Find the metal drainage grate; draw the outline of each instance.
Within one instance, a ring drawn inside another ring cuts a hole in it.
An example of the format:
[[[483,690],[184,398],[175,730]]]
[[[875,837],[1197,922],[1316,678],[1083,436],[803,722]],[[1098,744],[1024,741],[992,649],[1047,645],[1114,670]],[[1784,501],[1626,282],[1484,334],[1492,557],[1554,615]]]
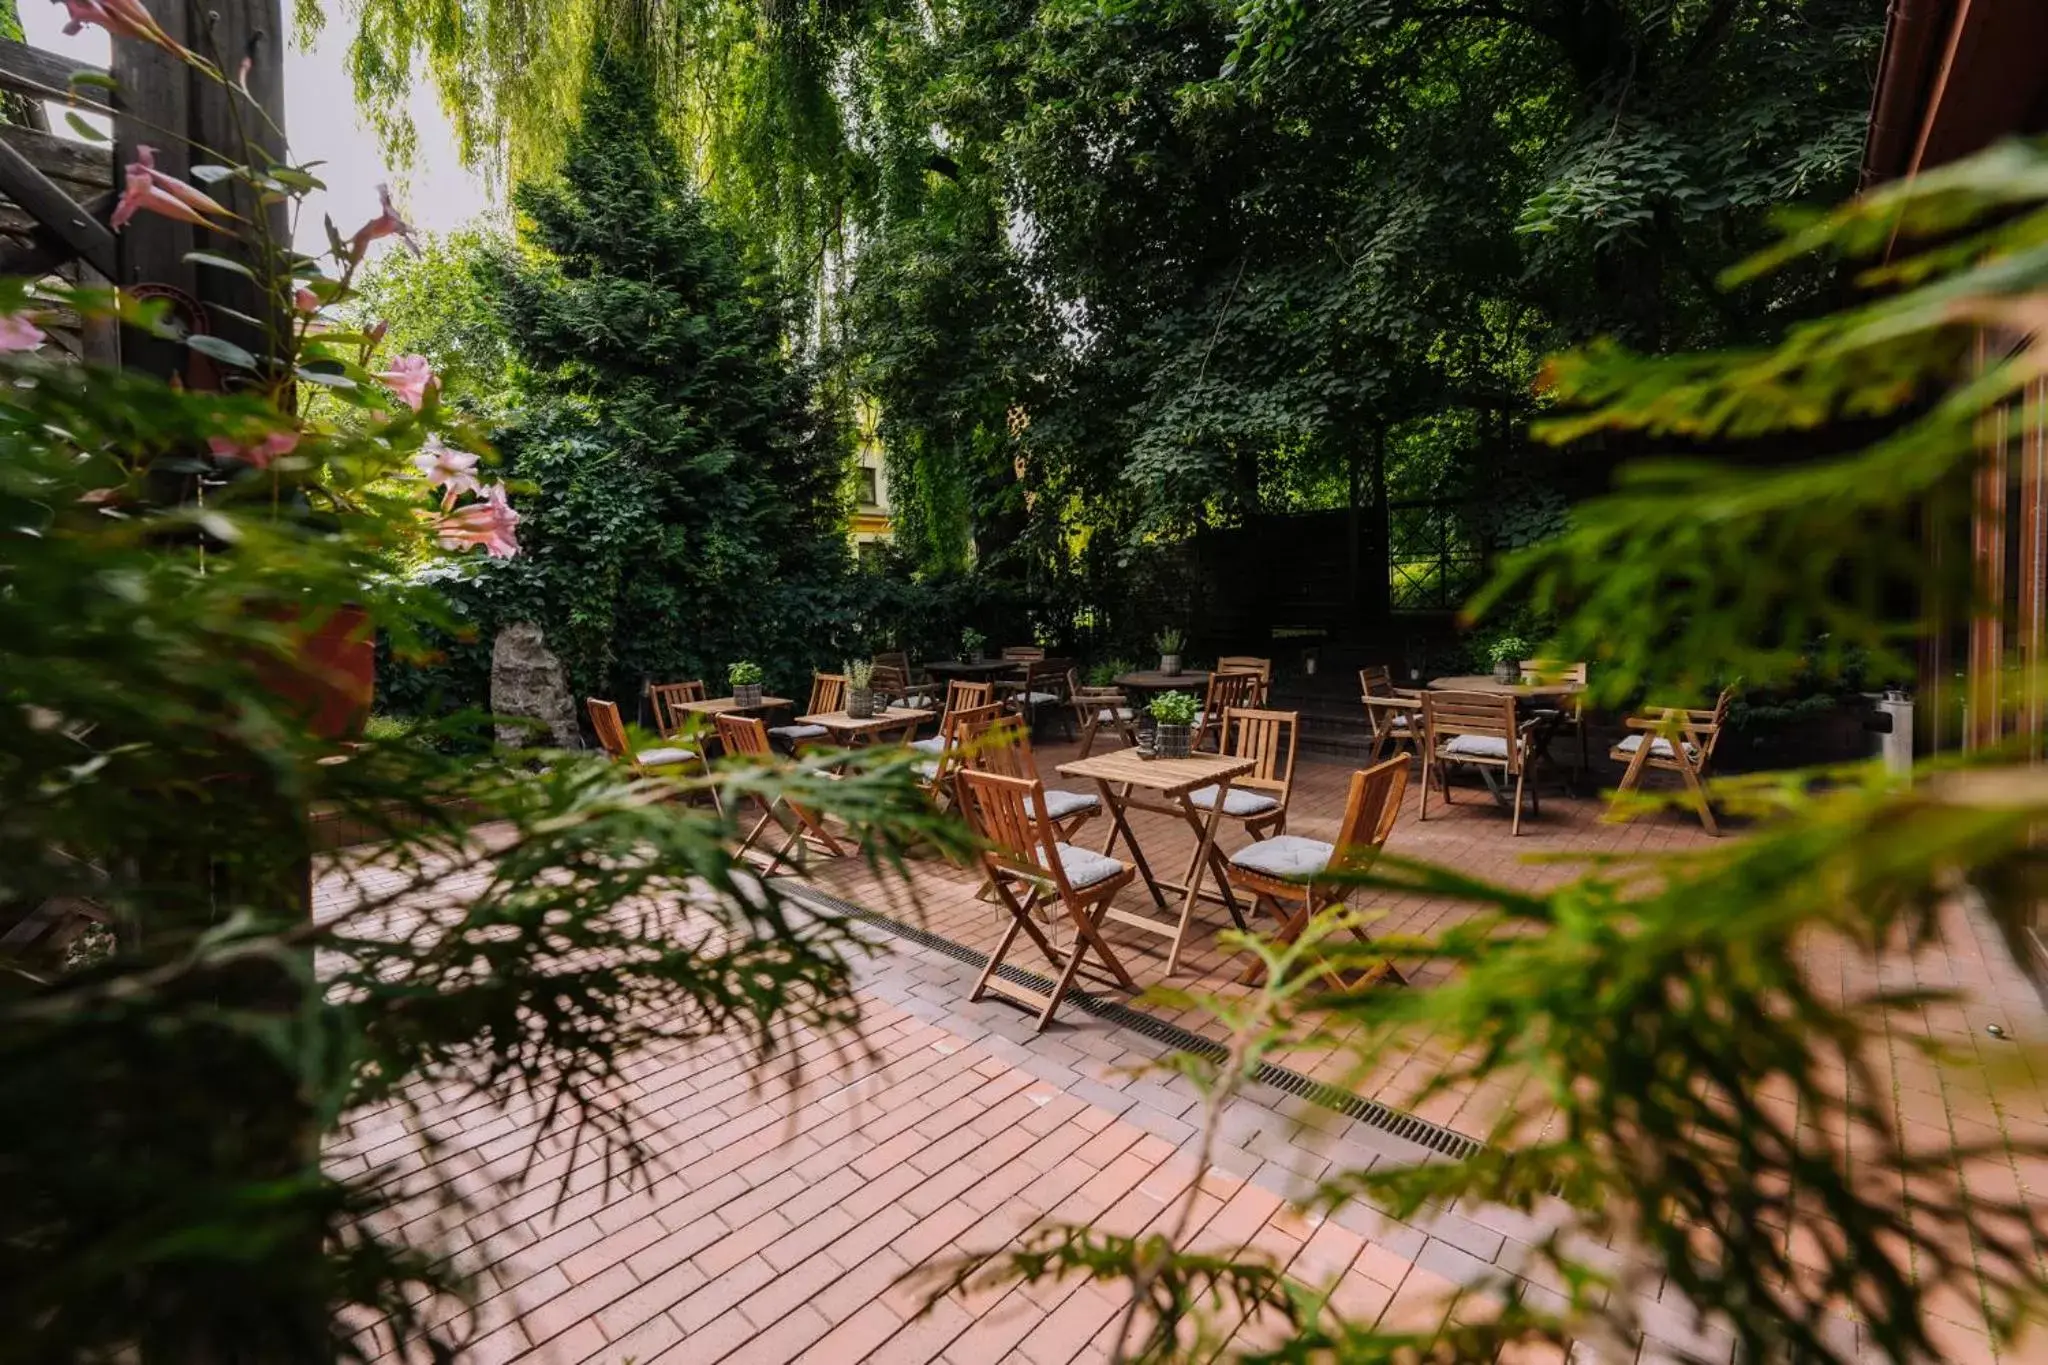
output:
[[[1253,1079],[1360,1121],[1376,1129],[1456,1160],[1483,1151],[1484,1144],[1462,1133],[1400,1111],[1284,1067],[1262,1061]],[[1219,1062],[1227,1059],[1228,1049],[1213,1040],[1116,1001],[1070,987],[1066,1000],[1087,1014],[1169,1046]],[[876,926],[897,937],[979,969],[986,965],[987,956],[968,947],[785,877],[776,879],[780,891],[794,899],[811,901],[839,915]],[[1042,994],[1050,994],[1055,981],[1004,962],[998,969],[999,977]]]

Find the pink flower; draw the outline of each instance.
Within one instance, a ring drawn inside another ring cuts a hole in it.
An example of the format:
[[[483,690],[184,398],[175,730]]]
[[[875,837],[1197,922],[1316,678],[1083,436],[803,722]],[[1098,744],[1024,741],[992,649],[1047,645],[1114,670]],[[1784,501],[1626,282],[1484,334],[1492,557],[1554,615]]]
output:
[[[421,451],[411,461],[429,483],[444,490],[443,511],[451,509],[457,497],[463,492],[481,492],[481,487],[475,475],[478,459],[476,455],[447,446],[436,436],[430,436]]]
[[[373,348],[382,341],[388,330],[389,326],[388,320],[379,320],[369,330],[366,334],[368,345]]]
[[[154,169],[154,148],[143,144],[136,149],[137,159],[126,167],[124,192],[109,220],[109,226],[117,230],[138,212],[146,211],[202,226],[214,226],[205,215],[231,216],[230,211],[194,187]]]
[[[436,522],[435,528],[440,544],[447,549],[461,549],[480,545],[493,558],[511,558],[520,552],[514,535],[519,516],[510,505],[503,484],[492,484],[483,490],[483,500],[463,507],[445,515]]]
[[[405,354],[391,361],[391,368],[375,375],[415,412],[422,407],[426,388],[436,381],[427,359],[419,354]]]
[[[131,37],[155,44],[182,57],[191,57],[190,52],[170,38],[139,0],[62,0],[71,18],[62,32],[74,36],[88,24],[101,27],[112,35]]]
[[[357,231],[351,242],[351,255],[359,261],[371,242],[387,236],[398,236],[417,257],[421,253],[411,227],[399,217],[393,206],[388,185],[379,185],[378,190],[382,212]]]
[[[209,448],[215,456],[239,459],[260,469],[267,468],[274,459],[292,451],[300,441],[300,433],[290,429],[280,429],[266,434],[253,441],[245,442],[219,436],[209,438]]]
[[[32,351],[38,348],[46,339],[45,333],[26,316],[16,314],[0,316],[0,352]]]
[[[294,293],[294,304],[297,310],[309,315],[317,312],[320,306],[320,302],[317,296],[308,288],[301,286]]]

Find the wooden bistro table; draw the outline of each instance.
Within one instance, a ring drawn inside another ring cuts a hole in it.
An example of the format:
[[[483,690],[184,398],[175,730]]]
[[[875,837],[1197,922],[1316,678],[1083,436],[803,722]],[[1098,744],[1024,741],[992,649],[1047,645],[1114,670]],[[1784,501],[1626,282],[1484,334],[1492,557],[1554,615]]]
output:
[[[1206,671],[1186,671],[1170,674],[1154,670],[1137,670],[1118,676],[1114,681],[1117,686],[1130,690],[1150,693],[1177,690],[1189,691],[1200,696],[1206,687],[1208,675]]]
[[[887,737],[893,732],[900,732],[900,738],[907,741],[921,723],[933,717],[936,713],[927,709],[891,706],[869,718],[854,718],[843,710],[796,717],[796,724],[822,726],[832,733],[834,739],[849,747],[861,747]]]
[[[975,661],[949,660],[927,660],[923,665],[925,672],[937,679],[943,680],[956,677],[972,679],[991,678],[1019,673],[1022,664],[1015,660],[986,659]]]
[[[1182,899],[1177,922],[1111,906],[1106,911],[1107,918],[1171,939],[1166,974],[1175,974],[1197,900],[1204,896],[1225,905],[1239,930],[1246,925],[1230,888],[1215,838],[1230,782],[1254,769],[1254,760],[1226,755],[1195,755],[1185,759],[1139,758],[1136,750],[1127,748],[1058,765],[1060,776],[1095,781],[1113,824],[1101,851],[1112,854],[1118,837],[1124,840],[1140,875],[1159,910],[1169,909],[1164,890],[1179,893]],[[1125,818],[1129,809],[1180,815],[1197,838],[1197,850],[1182,884],[1155,877]],[[1212,785],[1220,791],[1205,813],[1190,801],[1191,793]],[[1202,891],[1204,873],[1213,878],[1217,892]]]
[[[771,711],[793,707],[795,703],[789,699],[768,696],[764,696],[757,705],[741,706],[735,704],[734,698],[729,696],[682,703],[680,709],[690,713],[709,717],[721,714],[746,714]]]

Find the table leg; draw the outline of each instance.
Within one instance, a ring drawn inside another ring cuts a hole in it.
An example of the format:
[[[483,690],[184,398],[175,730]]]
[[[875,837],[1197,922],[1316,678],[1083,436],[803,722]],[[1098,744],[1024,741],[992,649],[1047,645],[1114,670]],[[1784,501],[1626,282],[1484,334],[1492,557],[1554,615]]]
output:
[[[1194,808],[1184,802],[1181,811],[1197,841],[1197,851],[1190,860],[1184,876],[1184,884],[1200,895],[1200,881],[1206,870],[1219,889],[1220,895],[1213,897],[1225,906],[1236,929],[1245,930],[1247,925],[1228,879],[1221,850],[1211,843],[1209,858],[1205,866],[1201,859],[1203,828],[1194,815]],[[1221,811],[1230,786],[1227,779],[1217,784],[1216,810]]]
[[[1166,971],[1169,978],[1177,971],[1178,959],[1190,926],[1195,905],[1199,899],[1200,878],[1199,873],[1188,882],[1183,899],[1178,927],[1169,953]],[[1211,809],[1206,823],[1200,826],[1202,831],[1196,863],[1198,869],[1209,864],[1214,850],[1216,833],[1222,812],[1223,803],[1220,790],[1218,798]],[[1197,819],[1191,802],[1184,795],[1181,799],[1191,823]]]
[[[1167,903],[1135,837],[1127,825],[1124,810],[1124,800],[1128,795],[1128,783],[1120,794],[1109,781],[1097,778],[1097,785],[1111,817],[1112,828],[1103,850],[1107,856],[1120,833],[1130,851],[1133,862],[1158,908],[1165,910]]]

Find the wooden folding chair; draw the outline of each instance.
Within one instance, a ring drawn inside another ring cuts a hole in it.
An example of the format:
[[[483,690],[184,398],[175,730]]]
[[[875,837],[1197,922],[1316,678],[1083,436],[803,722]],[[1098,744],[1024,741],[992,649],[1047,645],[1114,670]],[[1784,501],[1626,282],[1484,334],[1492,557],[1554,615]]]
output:
[[[921,784],[936,806],[942,807],[955,796],[953,774],[961,767],[964,750],[963,735],[977,732],[1005,713],[1005,707],[990,701],[984,705],[951,709],[942,720],[940,734],[931,739],[918,741],[909,746],[930,756],[917,765]]]
[[[1411,752],[1419,754],[1422,741],[1422,693],[1395,687],[1389,670],[1381,665],[1359,669],[1359,684],[1372,742],[1370,762],[1377,764],[1390,750],[1397,751],[1404,743]]]
[[[936,756],[945,750],[947,722],[960,712],[990,705],[994,700],[994,685],[989,682],[971,682],[957,679],[949,681],[938,723],[938,733],[928,738],[912,741],[910,747],[930,755]]]
[[[675,738],[691,728],[695,716],[682,708],[687,703],[707,700],[706,684],[700,680],[682,682],[650,685],[648,690],[659,732],[665,738]]]
[[[1540,760],[1540,749],[1529,742],[1530,731],[1542,722],[1536,718],[1518,720],[1513,695],[1443,691],[1423,694],[1424,738],[1423,785],[1419,818],[1427,819],[1432,771],[1447,805],[1452,800],[1445,770],[1453,766],[1471,766],[1479,769],[1491,792],[1499,799],[1507,779],[1513,779],[1511,837],[1519,834],[1523,795],[1527,793],[1532,814],[1540,814],[1536,785],[1527,779]],[[1500,782],[1489,774],[1500,773]]]
[[[1314,916],[1345,902],[1352,888],[1350,881],[1331,881],[1334,874],[1355,878],[1369,869],[1394,828],[1408,779],[1410,762],[1404,754],[1353,773],[1344,814],[1335,844],[1283,834],[1261,840],[1232,855],[1226,868],[1229,883],[1251,895],[1255,908],[1264,908],[1281,922],[1273,937],[1282,945],[1296,941]],[[1359,990],[1388,978],[1398,984],[1404,981],[1391,959],[1381,957],[1348,978],[1326,962],[1323,970],[1345,990]],[[1240,979],[1249,985],[1263,975],[1263,964],[1255,958]],[[1353,924],[1350,930],[1360,942],[1372,941],[1363,926]]]
[[[1073,728],[1068,680],[1074,669],[1071,660],[1041,659],[1025,663],[1024,676],[1020,682],[1002,684],[1009,703],[1026,722],[1035,729],[1042,713],[1050,712],[1066,719],[1070,733]]]
[[[1090,980],[1134,992],[1138,987],[1101,933],[1101,921],[1111,901],[1136,876],[1134,865],[1060,840],[1049,818],[1042,782],[964,767],[955,776],[958,803],[983,844],[980,860],[1011,921],[975,984],[970,1001],[993,993],[1037,1011],[1037,1029],[1044,1030],[1090,954],[1108,974],[1105,978],[1090,963]],[[998,975],[1020,932],[1032,940],[1058,972],[1051,993],[1042,993]],[[1063,954],[1032,919],[1033,911],[1047,899],[1056,900],[1074,924],[1072,948]]]
[[[778,850],[770,856],[763,875],[773,875],[782,862],[788,861],[793,869],[802,867],[800,860],[788,858],[792,850],[801,851],[806,834],[830,856],[841,856],[845,851],[825,827],[820,815],[780,795],[772,800],[752,792],[747,796],[761,809],[761,817],[740,842],[735,854],[743,859],[770,824],[788,835]],[[772,763],[775,757],[766,728],[758,717],[722,713],[713,718],[727,758],[760,763]],[[777,814],[778,809],[787,811],[792,821],[786,824]]]
[[[1269,701],[1273,670],[1272,659],[1256,656],[1221,656],[1216,663],[1217,671],[1227,673],[1248,672],[1257,674],[1260,680],[1256,696],[1250,704],[1257,707],[1265,707]]]
[[[1284,832],[1300,730],[1300,713],[1232,708],[1224,713],[1222,754],[1254,760],[1255,766],[1248,774],[1234,778],[1224,794],[1223,818],[1239,822],[1254,839]],[[1191,792],[1187,800],[1205,811],[1214,806],[1218,788],[1214,785]]]
[[[1546,705],[1532,709],[1531,714],[1543,719],[1549,727],[1549,736],[1560,731],[1575,732],[1578,750],[1577,774],[1584,775],[1590,766],[1582,701],[1577,697],[1561,698],[1556,705]],[[1543,660],[1521,660],[1519,666],[1523,682],[1569,683],[1584,687],[1588,681],[1588,664],[1582,661],[1569,663]],[[1576,778],[1566,784],[1576,792]]]
[[[1039,778],[1028,728],[1019,717],[1004,714],[999,706],[963,714],[958,729],[958,751],[962,765],[978,770],[1029,780]],[[1045,812],[1060,840],[1070,842],[1082,824],[1102,812],[1101,798],[1096,794],[1055,788],[1044,790]]]
[[[634,749],[616,704],[608,700],[587,697],[586,709],[601,747],[611,758],[630,765],[637,776],[675,775],[702,765],[703,761],[698,751],[680,745]]]
[[[813,686],[806,715],[824,714],[843,710],[847,680],[844,674],[814,673]],[[830,731],[823,725],[791,723],[767,728],[767,733],[778,748],[793,756],[803,747],[829,737]]]
[[[1208,740],[1215,740],[1220,747],[1223,715],[1229,709],[1255,709],[1261,685],[1258,673],[1215,671],[1208,675],[1204,702],[1192,741],[1193,749],[1200,750]]]
[[[1628,764],[1615,796],[1637,789],[1646,770],[1678,773],[1709,835],[1718,837],[1720,833],[1705,784],[1734,693],[1732,688],[1722,690],[1713,709],[1656,708],[1645,714],[1627,718],[1625,725],[1633,732],[1611,748],[1610,758]]]
[[[1137,740],[1135,712],[1123,690],[1115,688],[1084,687],[1079,681],[1077,670],[1069,669],[1067,676],[1067,686],[1079,733],[1079,757],[1086,758],[1090,754],[1098,732],[1106,727],[1121,736],[1127,746],[1135,747]]]

